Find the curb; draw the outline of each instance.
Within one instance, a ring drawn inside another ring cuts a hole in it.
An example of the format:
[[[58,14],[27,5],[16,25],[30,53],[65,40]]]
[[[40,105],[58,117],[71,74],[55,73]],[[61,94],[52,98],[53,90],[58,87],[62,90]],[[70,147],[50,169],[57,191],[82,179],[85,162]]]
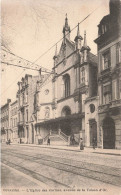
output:
[[[107,152],[107,153],[100,152],[96,151],[98,152],[94,151],[96,152],[92,151],[88,151],[90,152],[83,150],[83,151],[82,150],[78,150],[77,148],[77,150],[66,148],[50,147],[52,146],[48,147],[47,147],[36,145],[22,144],[19,145],[22,146],[34,147],[43,148],[51,149],[60,150],[70,151],[77,152],[82,152],[84,151],[84,153],[88,153],[99,154],[108,155],[121,156],[121,154],[111,153]],[[13,145],[17,145],[15,144],[10,144]]]

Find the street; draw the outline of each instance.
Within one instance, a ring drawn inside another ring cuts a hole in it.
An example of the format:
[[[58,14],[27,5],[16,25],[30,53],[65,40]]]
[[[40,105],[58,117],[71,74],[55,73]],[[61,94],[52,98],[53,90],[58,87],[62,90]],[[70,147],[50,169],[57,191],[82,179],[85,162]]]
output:
[[[92,189],[96,190],[103,189],[104,191],[108,191],[113,190],[119,192],[121,189],[121,165],[120,161],[121,157],[114,155],[108,155],[92,153],[88,153],[77,151],[73,151],[48,148],[32,147],[24,145],[2,145],[2,182],[1,184],[3,189],[11,187],[13,188],[17,187],[23,189],[27,188],[54,189],[81,189],[83,188],[87,190]]]

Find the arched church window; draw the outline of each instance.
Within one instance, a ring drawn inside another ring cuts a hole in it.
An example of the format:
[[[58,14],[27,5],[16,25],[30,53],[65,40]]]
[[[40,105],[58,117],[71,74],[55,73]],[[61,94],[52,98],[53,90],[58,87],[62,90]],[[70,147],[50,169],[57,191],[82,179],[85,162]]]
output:
[[[70,77],[67,73],[65,76],[64,74],[64,78],[65,92],[65,97],[71,96],[70,95]]]
[[[64,117],[70,115],[71,115],[71,110],[69,106],[64,106],[64,108],[62,110],[61,115]]]
[[[84,83],[85,83],[85,68],[83,68],[85,67],[81,68],[80,77],[81,75],[81,84]]]

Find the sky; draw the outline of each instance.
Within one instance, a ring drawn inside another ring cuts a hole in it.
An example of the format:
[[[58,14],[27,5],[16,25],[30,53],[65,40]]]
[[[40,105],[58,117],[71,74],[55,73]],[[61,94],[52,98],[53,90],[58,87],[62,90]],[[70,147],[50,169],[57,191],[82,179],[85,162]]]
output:
[[[48,52],[40,58],[39,57],[45,52],[53,45],[60,40],[63,36],[62,32],[65,20],[65,16],[67,12],[69,26],[72,29],[80,22],[89,14],[94,11],[92,15],[88,17],[85,21],[80,24],[80,33],[83,38],[84,30],[86,30],[87,36],[87,41],[88,45],[91,49],[91,53],[97,54],[97,47],[94,41],[98,35],[98,28],[97,26],[102,18],[109,13],[109,0],[44,0],[2,0],[1,5],[1,26],[2,38],[6,44],[10,51],[21,57],[31,61],[32,62],[36,61],[37,64],[50,70],[52,69],[53,65],[53,58],[55,50],[55,46]],[[2,65],[1,72],[1,104],[4,105],[9,97],[13,102],[16,98],[16,93],[18,89],[17,82],[26,74],[38,75],[38,71],[32,71],[5,65]],[[73,42],[77,32],[77,28],[71,32],[71,39]],[[58,52],[59,52],[61,41],[57,44]]]

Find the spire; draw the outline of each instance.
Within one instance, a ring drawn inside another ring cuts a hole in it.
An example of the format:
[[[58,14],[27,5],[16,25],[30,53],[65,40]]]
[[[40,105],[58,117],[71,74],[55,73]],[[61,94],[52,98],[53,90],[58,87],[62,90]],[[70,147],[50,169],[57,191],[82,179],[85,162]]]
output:
[[[63,28],[63,32],[64,38],[66,35],[66,38],[70,39],[70,34],[71,30],[70,32],[70,26],[68,25],[68,21],[67,14],[66,12],[65,25]]]
[[[57,58],[57,45],[56,43],[55,55]]]
[[[77,33],[78,38],[80,35],[79,24],[78,22]]]
[[[66,14],[65,23],[65,27],[69,28],[68,27],[68,23],[67,12]]]
[[[90,51],[89,45],[88,47],[87,45],[86,32],[85,30],[84,33],[84,40],[83,45],[81,51],[87,50]]]
[[[86,49],[87,45],[86,34],[86,31],[84,31],[84,41],[83,45]]]
[[[74,40],[76,45],[76,49],[81,49],[81,40],[83,40],[83,39],[80,34],[79,25],[79,24],[78,22],[77,29],[77,35]]]
[[[78,39],[83,40],[82,36],[80,35],[79,24],[78,22],[77,29],[77,35],[74,40],[77,41]]]
[[[89,46],[87,46],[86,32],[87,31],[84,31],[84,40],[83,45],[81,49],[81,50],[83,57],[83,62],[88,62],[89,57],[88,59],[89,56],[89,52],[90,50]]]

